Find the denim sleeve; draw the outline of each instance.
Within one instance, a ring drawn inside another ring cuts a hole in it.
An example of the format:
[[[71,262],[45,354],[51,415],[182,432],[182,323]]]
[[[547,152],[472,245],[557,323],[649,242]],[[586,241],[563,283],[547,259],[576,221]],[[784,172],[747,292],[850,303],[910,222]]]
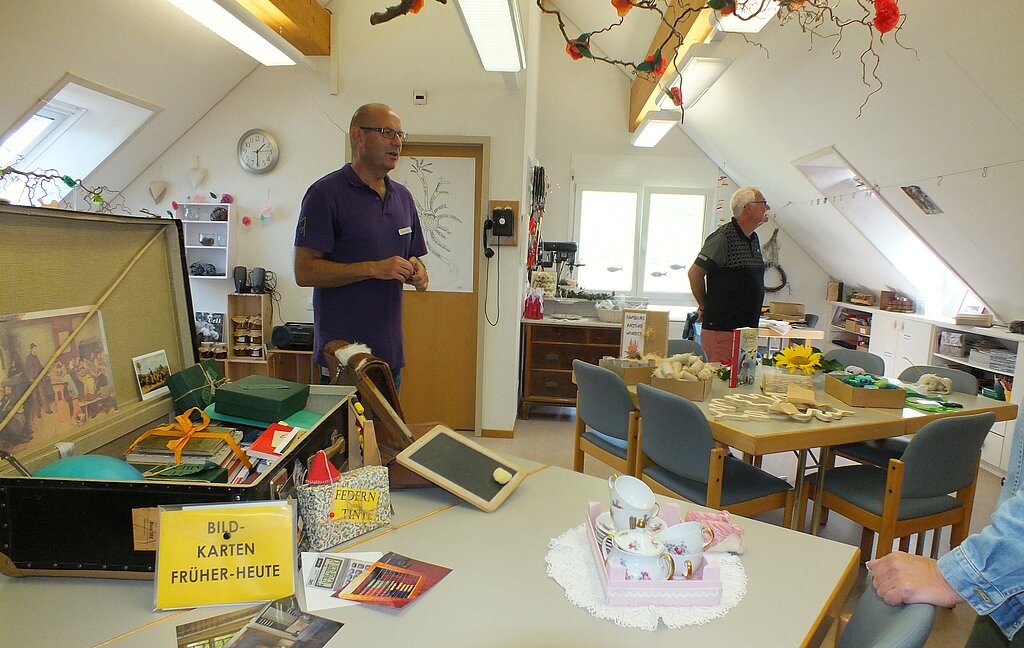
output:
[[[1024,414],[1018,420],[1014,431],[1013,450],[1007,478],[1001,498],[990,524],[979,533],[971,535],[960,545],[939,559],[938,566],[944,578],[978,613],[990,615],[1011,640],[1024,623],[1024,561],[1020,557],[1024,549],[1024,493],[1019,488],[1021,465],[1024,455]]]

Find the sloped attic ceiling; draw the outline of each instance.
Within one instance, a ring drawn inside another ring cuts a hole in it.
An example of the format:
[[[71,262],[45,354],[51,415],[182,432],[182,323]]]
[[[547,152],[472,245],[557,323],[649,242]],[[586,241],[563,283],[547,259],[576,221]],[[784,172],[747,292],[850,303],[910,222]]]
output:
[[[1018,72],[1024,68],[1024,4],[1004,5],[996,12],[974,11],[953,0],[906,1],[900,6],[907,16],[899,41],[917,52],[902,49],[888,36],[879,50],[883,58],[878,73],[884,84],[857,119],[858,108],[869,89],[861,83],[860,56],[862,39],[845,37],[837,60],[830,55],[830,43],[818,40],[809,52],[810,40],[793,25],[771,26],[753,38],[764,45],[770,56],[750,47],[686,116],[684,130],[738,182],[760,185],[773,205],[777,221],[815,261],[836,278],[878,290],[890,286],[915,296],[915,291],[880,253],[833,207],[816,203],[822,196],[791,162],[832,145],[897,209],[902,217],[1005,321],[1024,318],[1024,261],[1019,242],[1024,236],[1021,186],[1024,170],[1024,78]],[[945,213],[925,215],[898,187],[909,184],[921,185]]]

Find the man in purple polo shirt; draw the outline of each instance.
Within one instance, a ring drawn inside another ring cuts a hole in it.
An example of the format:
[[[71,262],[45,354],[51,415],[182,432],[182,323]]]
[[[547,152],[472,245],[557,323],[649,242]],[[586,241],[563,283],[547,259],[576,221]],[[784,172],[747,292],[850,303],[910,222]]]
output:
[[[427,251],[413,197],[405,187],[391,180],[387,174],[397,166],[406,134],[397,115],[385,104],[370,104],[360,107],[351,118],[349,134],[354,161],[312,183],[303,199],[296,229],[294,273],[297,285],[313,287],[314,331],[314,355],[321,366],[326,366],[323,351],[325,344],[336,339],[367,344],[375,355],[390,363],[397,388],[401,381],[401,368],[405,365],[402,330],[402,285],[408,283],[423,292],[429,287],[427,271],[420,259]]]

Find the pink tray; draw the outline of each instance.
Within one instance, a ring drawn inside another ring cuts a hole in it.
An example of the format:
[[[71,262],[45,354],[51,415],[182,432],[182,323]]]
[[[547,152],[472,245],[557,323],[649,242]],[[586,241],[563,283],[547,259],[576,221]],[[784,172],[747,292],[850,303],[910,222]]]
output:
[[[596,519],[602,512],[603,505],[598,502],[589,502],[586,529],[591,550],[608,604],[613,606],[630,605],[719,606],[721,601],[722,589],[720,567],[717,559],[705,552],[703,565],[691,580],[626,580],[626,570],[619,564],[606,565],[599,539],[605,535],[596,529]],[[670,503],[661,508],[660,517],[670,526],[682,520],[678,504]]]

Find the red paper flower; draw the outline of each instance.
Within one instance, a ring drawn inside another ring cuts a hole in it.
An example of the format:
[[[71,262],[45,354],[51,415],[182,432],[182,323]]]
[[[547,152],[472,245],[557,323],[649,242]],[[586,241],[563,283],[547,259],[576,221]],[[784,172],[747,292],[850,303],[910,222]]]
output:
[[[424,5],[424,0],[414,0],[411,5],[409,11],[414,14],[418,13],[422,9]]]
[[[898,24],[900,17],[900,10],[895,0],[875,0],[875,15],[873,23],[876,30],[880,33],[886,33],[893,30]]]
[[[252,219],[248,216],[244,216],[241,220],[242,225],[245,226],[250,226],[252,223]]]
[[[615,7],[620,18],[625,16],[630,10],[633,6],[630,0],[611,0],[611,4]]]
[[[176,201],[172,201],[171,204],[172,209],[177,210],[179,206],[179,203]]]
[[[573,61],[583,59],[583,54],[576,48],[577,41],[569,41],[566,45],[566,51]]]
[[[644,58],[646,59],[643,62],[653,64],[652,73],[657,76],[659,76],[663,74],[667,66],[667,60],[665,56],[661,54],[660,49]],[[657,54],[659,58],[655,64],[655,54]]]
[[[806,1],[807,0],[790,0],[789,5],[790,9],[793,10],[799,9],[803,7]]]
[[[226,204],[233,203],[234,199],[232,195],[227,193],[223,193],[220,197],[219,202]]]
[[[722,16],[727,16],[733,14],[735,10],[735,6],[732,2],[728,2],[721,8],[720,12]]]
[[[672,97],[673,104],[676,106],[681,106],[682,102],[681,92],[680,88],[676,87],[671,87],[669,91]]]

